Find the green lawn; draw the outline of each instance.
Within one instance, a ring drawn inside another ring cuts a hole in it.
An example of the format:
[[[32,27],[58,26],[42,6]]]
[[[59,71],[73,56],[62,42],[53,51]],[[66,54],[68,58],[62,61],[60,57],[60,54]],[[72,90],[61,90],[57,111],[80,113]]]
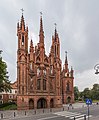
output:
[[[0,107],[0,110],[13,110],[17,109],[17,105],[15,104],[10,104],[2,107]]]

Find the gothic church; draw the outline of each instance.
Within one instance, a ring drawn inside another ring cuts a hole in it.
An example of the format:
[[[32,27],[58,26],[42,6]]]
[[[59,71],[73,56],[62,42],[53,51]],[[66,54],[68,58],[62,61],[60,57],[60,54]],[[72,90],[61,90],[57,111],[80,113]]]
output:
[[[39,43],[36,44],[38,45],[34,47],[32,39],[30,42],[30,47],[28,52],[28,26],[25,26],[25,22],[23,14],[22,13],[20,24],[18,21],[17,26],[18,45],[17,54],[17,79],[18,89],[17,102],[18,110],[23,109],[27,109],[46,108],[60,107],[63,105],[61,104],[72,103],[74,102],[74,95],[73,84],[74,82],[73,69],[69,70],[68,65],[67,55],[66,53],[65,61],[63,69],[62,68],[62,62],[60,58],[60,40],[55,26],[55,32],[53,36],[52,37],[52,44],[51,46],[49,55],[46,55],[45,53],[44,36],[43,23],[42,19],[42,15],[41,14],[40,21],[39,39]]]

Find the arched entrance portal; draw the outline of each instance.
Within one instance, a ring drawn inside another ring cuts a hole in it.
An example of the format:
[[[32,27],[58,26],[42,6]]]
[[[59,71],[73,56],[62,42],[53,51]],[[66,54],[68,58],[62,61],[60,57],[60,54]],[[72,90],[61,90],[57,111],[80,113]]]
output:
[[[34,102],[31,98],[29,101],[29,109],[34,109]]]
[[[71,97],[67,97],[67,103],[71,103]]]
[[[46,99],[42,98],[40,98],[37,103],[37,107],[38,109],[41,108],[47,108],[47,103]]]
[[[54,100],[52,98],[50,101],[50,108],[53,108],[54,106]]]

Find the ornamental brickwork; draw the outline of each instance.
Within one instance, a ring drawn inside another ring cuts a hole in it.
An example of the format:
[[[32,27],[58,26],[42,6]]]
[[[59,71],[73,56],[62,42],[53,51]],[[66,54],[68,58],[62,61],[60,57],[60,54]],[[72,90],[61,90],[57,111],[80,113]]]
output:
[[[44,35],[43,26],[42,15],[40,18],[40,24],[39,39],[39,43],[34,47],[32,39],[30,42],[30,47],[28,52],[28,26],[25,26],[25,21],[22,13],[20,24],[18,21],[17,28],[18,43],[17,56],[17,81],[18,89],[17,102],[18,110],[21,109],[27,109],[46,108],[61,107],[63,103],[65,104],[74,102],[74,96],[73,83],[74,79],[73,74],[73,69],[71,68],[70,72],[68,68],[67,54],[65,60],[64,68],[62,70],[62,62],[60,58],[60,42],[59,38],[58,33],[55,26],[55,32],[53,36],[52,37],[52,44],[51,46],[49,55],[47,55],[45,54]]]

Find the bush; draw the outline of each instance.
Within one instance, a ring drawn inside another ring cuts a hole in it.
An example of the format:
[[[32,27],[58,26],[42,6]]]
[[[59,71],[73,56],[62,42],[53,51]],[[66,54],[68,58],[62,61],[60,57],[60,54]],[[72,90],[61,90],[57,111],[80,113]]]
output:
[[[11,105],[16,105],[16,103],[14,102],[10,102],[2,104],[1,103],[0,108],[1,108]]]

